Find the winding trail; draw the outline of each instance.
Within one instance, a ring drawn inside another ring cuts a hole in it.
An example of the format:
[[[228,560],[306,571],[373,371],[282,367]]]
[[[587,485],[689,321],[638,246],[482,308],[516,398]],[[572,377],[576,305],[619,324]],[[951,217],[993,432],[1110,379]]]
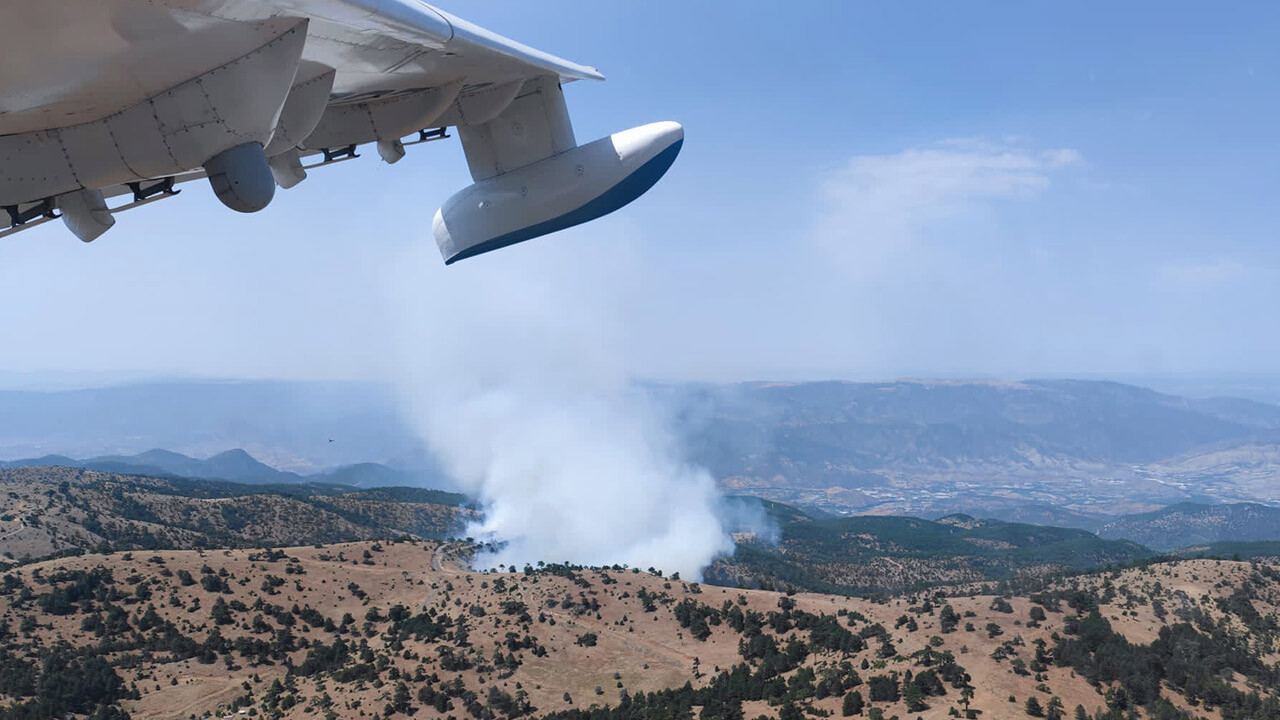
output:
[[[447,571],[444,565],[445,560],[445,556],[449,549],[458,543],[442,543],[433,551],[431,562],[431,567],[432,571],[442,573]]]

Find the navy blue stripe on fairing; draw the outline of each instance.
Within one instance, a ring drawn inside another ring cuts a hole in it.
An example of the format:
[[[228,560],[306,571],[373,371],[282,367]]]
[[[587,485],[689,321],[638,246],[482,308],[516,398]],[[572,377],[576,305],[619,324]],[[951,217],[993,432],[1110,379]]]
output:
[[[622,208],[646,192],[658,182],[674,162],[683,144],[683,138],[665,149],[618,183],[600,195],[576,209],[555,218],[492,238],[461,251],[445,261],[446,265],[462,260],[591,221]]]

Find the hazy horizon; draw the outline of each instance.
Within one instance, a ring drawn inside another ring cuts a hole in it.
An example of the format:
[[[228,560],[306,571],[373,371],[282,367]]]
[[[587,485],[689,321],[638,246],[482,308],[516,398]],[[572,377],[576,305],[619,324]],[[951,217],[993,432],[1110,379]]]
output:
[[[1192,398],[1233,397],[1280,405],[1280,373],[1188,373],[1155,374],[1101,373],[998,375],[927,373],[880,377],[866,376],[763,377],[726,380],[649,377],[633,378],[632,382],[638,385],[725,385],[760,383],[796,384],[822,382],[863,383],[929,382],[994,383],[1040,380],[1076,380],[1113,382],[1147,388],[1162,393]],[[59,392],[143,385],[196,383],[285,383],[364,386],[395,392],[395,378],[346,378],[306,379],[266,376],[245,376],[178,374],[156,374],[144,372],[109,372],[64,370],[51,372],[31,371],[0,371],[0,391],[39,392]]]

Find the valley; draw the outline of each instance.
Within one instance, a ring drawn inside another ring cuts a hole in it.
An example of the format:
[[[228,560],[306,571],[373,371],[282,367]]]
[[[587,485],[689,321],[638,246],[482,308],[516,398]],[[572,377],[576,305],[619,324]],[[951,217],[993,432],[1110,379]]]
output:
[[[1094,528],[1108,517],[1149,511],[1180,502],[1280,502],[1280,406],[1236,398],[1188,399],[1120,383],[1068,380],[979,381],[911,380],[885,383],[818,382],[688,386],[659,388],[681,410],[682,430],[692,456],[711,469],[724,489],[832,512],[937,517],[956,512],[1007,520]]]

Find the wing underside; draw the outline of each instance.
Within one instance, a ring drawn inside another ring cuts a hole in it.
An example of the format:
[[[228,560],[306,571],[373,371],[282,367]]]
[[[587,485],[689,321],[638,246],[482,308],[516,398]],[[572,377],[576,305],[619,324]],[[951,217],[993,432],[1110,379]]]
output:
[[[75,235],[90,242],[112,227],[119,212],[175,196],[184,182],[206,178],[222,203],[248,213],[267,207],[277,187],[293,188],[312,170],[359,157],[359,147],[372,144],[384,162],[398,162],[412,146],[460,135],[475,184],[459,193],[436,214],[435,235],[447,262],[477,254],[537,227],[556,229],[600,216],[602,207],[634,199],[639,168],[654,181],[654,158],[678,145],[683,133],[670,123],[622,138],[615,136],[578,147],[561,88],[565,82],[603,78],[595,69],[564,60],[497,35],[416,0],[45,0],[7,7],[0,36],[0,237],[61,218]],[[610,192],[613,201],[582,208]]]

